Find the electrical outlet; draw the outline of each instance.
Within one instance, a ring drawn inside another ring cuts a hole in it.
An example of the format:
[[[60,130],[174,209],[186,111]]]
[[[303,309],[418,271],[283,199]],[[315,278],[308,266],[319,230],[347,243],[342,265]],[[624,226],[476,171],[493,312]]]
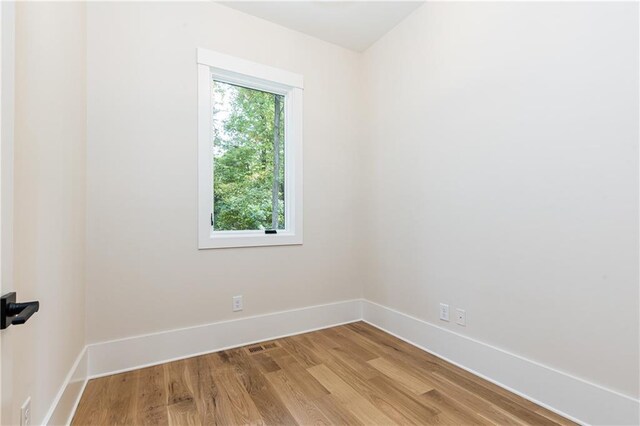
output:
[[[22,405],[21,408],[20,426],[27,426],[31,425],[31,397],[28,397]]]
[[[456,323],[462,326],[466,326],[466,311],[462,309],[456,309]]]
[[[240,295],[238,296],[234,296],[232,299],[232,311],[234,312],[243,310],[243,297],[244,296]]]
[[[447,321],[449,321],[449,306],[448,304],[440,303],[440,320]]]

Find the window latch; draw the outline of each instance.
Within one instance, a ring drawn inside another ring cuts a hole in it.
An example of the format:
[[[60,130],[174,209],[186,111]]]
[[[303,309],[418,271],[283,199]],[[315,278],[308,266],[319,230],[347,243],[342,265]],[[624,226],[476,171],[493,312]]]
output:
[[[265,229],[265,234],[277,234],[277,230],[273,229],[267,229],[266,231]]]
[[[211,225],[213,228],[214,224],[213,213],[212,212],[210,217],[211,219]]]

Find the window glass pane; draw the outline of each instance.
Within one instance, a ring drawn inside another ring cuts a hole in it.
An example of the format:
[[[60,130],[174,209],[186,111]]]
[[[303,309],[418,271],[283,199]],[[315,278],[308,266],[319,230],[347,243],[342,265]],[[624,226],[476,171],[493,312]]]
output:
[[[285,229],[284,191],[284,155],[285,133],[284,96],[212,80],[213,165],[214,175],[213,190],[214,194],[213,219],[213,228],[217,231]]]

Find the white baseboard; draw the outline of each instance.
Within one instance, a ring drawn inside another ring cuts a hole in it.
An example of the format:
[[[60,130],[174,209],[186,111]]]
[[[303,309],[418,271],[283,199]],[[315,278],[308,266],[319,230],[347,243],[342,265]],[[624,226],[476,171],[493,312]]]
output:
[[[102,376],[135,369],[263,341],[311,331],[351,322],[361,320],[361,300],[357,299],[315,306],[213,323],[205,325],[167,331],[88,345],[89,357],[89,374],[91,378]]]
[[[41,424],[45,425],[66,425],[70,424],[83,392],[88,380],[88,353],[86,345],[80,353],[66,377],[54,401]]]
[[[68,424],[76,408],[87,379],[103,376],[254,343],[362,320],[512,392],[579,423],[599,425],[627,425],[640,423],[640,401],[490,345],[372,302],[360,299],[303,308],[132,337],[88,345],[76,361],[43,424]]]
[[[363,320],[421,349],[433,354],[491,382],[557,413],[579,423],[598,425],[639,425],[640,401],[511,353],[504,350],[470,338],[370,301],[363,301]]]

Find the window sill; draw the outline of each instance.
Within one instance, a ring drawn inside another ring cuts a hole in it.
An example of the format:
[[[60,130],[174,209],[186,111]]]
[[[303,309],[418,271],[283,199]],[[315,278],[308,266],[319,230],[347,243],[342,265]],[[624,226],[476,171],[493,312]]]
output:
[[[302,236],[291,233],[284,232],[276,234],[267,234],[255,232],[212,232],[208,238],[201,238],[199,242],[199,250],[208,249],[233,248],[248,247],[274,246],[285,245],[303,245]]]

